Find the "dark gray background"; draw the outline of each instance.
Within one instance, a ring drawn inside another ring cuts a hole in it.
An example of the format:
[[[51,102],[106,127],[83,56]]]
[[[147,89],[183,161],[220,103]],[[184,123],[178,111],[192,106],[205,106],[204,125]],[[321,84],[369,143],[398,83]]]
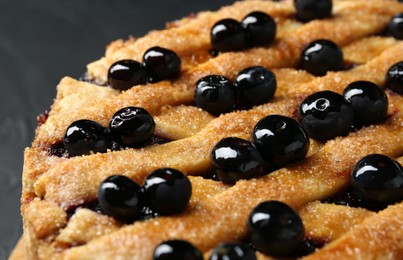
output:
[[[23,149],[31,144],[36,126],[36,116],[49,108],[56,94],[55,88],[62,76],[71,76],[77,78],[85,72],[86,64],[103,56],[105,45],[116,38],[126,38],[130,35],[140,37],[150,30],[163,28],[166,22],[185,16],[193,12],[209,9],[215,10],[220,6],[232,3],[233,0],[117,0],[71,0],[67,1],[57,0],[0,0],[0,162],[0,259],[6,259],[21,234],[21,219],[19,211],[19,203],[23,157]]]

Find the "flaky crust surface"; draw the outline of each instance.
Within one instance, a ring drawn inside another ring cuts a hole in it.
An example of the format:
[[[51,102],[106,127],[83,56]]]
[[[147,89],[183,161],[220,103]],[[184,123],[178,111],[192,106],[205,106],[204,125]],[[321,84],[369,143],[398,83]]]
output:
[[[212,147],[222,138],[232,136],[248,139],[255,124],[266,115],[279,114],[295,118],[300,103],[306,96],[321,90],[330,90],[341,93],[349,83],[359,80],[368,80],[383,86],[388,68],[395,63],[403,60],[403,43],[387,36],[377,36],[395,13],[403,12],[403,4],[388,0],[374,1],[357,0],[353,1],[334,1],[333,17],[302,24],[293,19],[295,12],[292,2],[250,1],[237,2],[216,12],[206,12],[171,23],[166,30],[152,32],[142,38],[116,41],[108,46],[105,57],[88,65],[88,76],[97,83],[106,83],[107,68],[115,61],[128,58],[140,60],[143,52],[150,47],[158,45],[172,49],[181,57],[183,65],[180,77],[173,80],[133,87],[123,92],[66,77],[58,84],[58,94],[50,112],[38,128],[31,148],[25,149],[23,178],[22,211],[24,223],[24,241],[28,259],[149,259],[156,245],[165,240],[174,238],[189,240],[207,256],[215,246],[223,242],[246,239],[246,220],[251,209],[261,202],[272,199],[283,201],[301,213],[306,230],[305,236],[325,240],[326,246],[306,258],[327,259],[401,259],[403,248],[403,203],[396,204],[378,213],[363,209],[320,202],[348,187],[351,168],[360,158],[372,153],[382,153],[403,162],[403,97],[387,90],[389,102],[389,119],[324,143],[312,140],[308,157],[299,163],[285,167],[265,176],[250,180],[242,180],[231,186],[201,177],[212,171],[209,158]],[[124,174],[141,185],[150,172],[161,167],[173,167],[189,175],[193,189],[192,198],[185,212],[172,216],[154,218],[129,224],[121,223],[110,217],[85,208],[84,205],[97,199],[98,186],[105,178],[114,174]],[[125,106],[139,106],[145,108],[155,117],[157,134],[171,141],[164,144],[68,158],[49,155],[49,149],[61,142],[68,124],[79,119],[91,119],[107,127],[112,114]],[[229,113],[216,117],[193,106],[194,83],[204,75],[221,74],[233,79],[239,70],[256,64],[274,71],[279,86],[271,102],[246,110]],[[212,25],[219,19],[230,17],[239,20],[253,10],[261,10],[272,15],[278,24],[278,34],[275,42],[268,46],[252,48],[238,52],[223,53],[214,58],[210,53],[209,31]],[[317,77],[297,68],[301,51],[311,41],[323,38],[333,40],[342,47],[345,61],[354,68]],[[259,253],[258,259],[272,259]]]

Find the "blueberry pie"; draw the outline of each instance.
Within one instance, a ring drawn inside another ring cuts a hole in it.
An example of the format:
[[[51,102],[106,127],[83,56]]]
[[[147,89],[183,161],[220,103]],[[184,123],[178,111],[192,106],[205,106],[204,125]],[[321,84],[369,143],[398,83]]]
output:
[[[403,3],[390,0],[288,0],[282,1],[244,0],[213,12],[205,12],[170,23],[165,30],[151,32],[142,38],[116,41],[109,45],[104,57],[88,65],[87,75],[79,80],[66,77],[60,82],[56,99],[49,113],[38,116],[38,126],[32,147],[25,149],[21,206],[25,234],[10,259],[184,259],[265,259],[284,258],[329,259],[403,259],[403,43],[398,40],[403,31],[398,21],[403,11]]]

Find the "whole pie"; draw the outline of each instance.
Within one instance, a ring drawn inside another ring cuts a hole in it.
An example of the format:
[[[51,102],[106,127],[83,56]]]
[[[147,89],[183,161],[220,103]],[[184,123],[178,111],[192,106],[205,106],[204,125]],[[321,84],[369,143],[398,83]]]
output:
[[[403,62],[402,23],[399,30],[399,14],[403,12],[403,3],[390,0],[278,1],[238,1],[215,12],[203,12],[169,23],[166,29],[151,32],[143,37],[115,41],[108,46],[104,57],[88,65],[83,79],[63,78],[57,87],[57,96],[49,113],[38,116],[38,126],[32,146],[25,149],[21,206],[24,230],[23,237],[10,259],[165,259],[161,244],[178,251],[176,257],[188,249],[175,249],[170,241],[183,242],[197,253],[184,259],[250,259],[296,258],[319,259],[403,259]],[[280,215],[274,231],[266,231],[271,216]],[[180,187],[175,191],[158,187],[159,181]],[[132,118],[141,119],[141,127],[133,129]],[[366,172],[379,174],[363,181]],[[225,258],[225,252],[232,252],[233,258]],[[272,208],[280,208],[277,213],[269,213]],[[235,257],[234,252],[240,248],[244,250]]]

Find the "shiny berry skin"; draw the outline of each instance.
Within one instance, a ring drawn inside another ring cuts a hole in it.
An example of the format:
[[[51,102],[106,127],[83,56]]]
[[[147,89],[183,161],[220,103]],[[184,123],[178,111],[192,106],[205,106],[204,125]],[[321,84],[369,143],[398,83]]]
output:
[[[222,76],[218,75],[210,75],[200,79],[200,80],[196,82],[195,99],[196,106],[201,108],[212,114],[217,115],[224,113],[230,112],[234,110],[236,106],[237,90],[233,83],[228,79]]]
[[[158,47],[151,47],[144,53],[143,58],[143,64],[146,68],[148,76],[149,82],[157,82],[162,80],[169,79],[177,77],[180,73],[181,64],[181,60],[176,53],[171,50],[156,46]]]
[[[275,38],[276,34],[276,24],[273,18],[269,15],[263,12],[258,11],[254,11],[245,16],[241,22],[242,27],[245,29],[248,37],[248,43],[251,45],[256,46],[269,44],[273,42]]]
[[[153,260],[203,260],[203,256],[201,252],[194,246],[190,243],[186,241],[180,240],[169,240],[159,244],[155,249],[153,255]]]
[[[108,215],[125,222],[130,222],[138,218],[140,215],[143,204],[140,197],[140,186],[128,177],[121,175],[112,175],[104,180],[100,185],[98,191],[98,199],[101,207],[104,212]]]
[[[327,40],[322,40],[312,41],[309,45],[305,47],[301,55],[301,68],[316,76],[323,76],[329,71],[336,71],[341,69],[343,65],[343,55],[342,51],[334,42]]]
[[[350,131],[353,124],[354,116],[352,105],[340,94],[330,91],[320,91],[309,96],[301,103],[298,116],[300,124],[304,127],[309,137],[321,141],[325,141],[334,138],[334,137],[347,135]]]
[[[144,200],[149,208],[156,213],[163,215],[169,215],[182,212],[186,207],[190,199],[192,191],[191,183],[185,175],[176,169],[166,168],[162,168],[154,171],[147,177],[143,186],[143,190]]]
[[[214,50],[222,52],[236,51],[247,47],[247,36],[246,32],[238,21],[229,18],[225,19],[219,21],[213,25],[210,35],[211,39],[211,43]]]
[[[356,194],[365,201],[379,205],[387,206],[389,204],[403,200],[403,167],[396,161],[384,155],[378,154],[371,154],[359,160],[352,171],[351,178],[351,184]]]
[[[298,213],[286,204],[278,201],[266,201],[256,206],[249,215],[248,222],[248,227],[250,239],[255,248],[259,251],[272,256],[285,256],[289,255],[301,245],[304,235],[304,227],[301,219]]]
[[[403,95],[403,62],[398,62],[390,67],[387,73],[386,78],[385,86],[395,92],[399,94]]]
[[[63,143],[70,156],[74,156],[87,155],[91,154],[91,152],[96,153],[100,152],[101,153],[105,152],[111,148],[111,142],[108,130],[96,122],[89,120],[82,119],[74,122],[68,127],[64,136]]]
[[[146,84],[147,80],[147,75],[146,70],[139,62],[132,60],[120,60],[111,65],[108,72],[108,82],[111,87],[115,89],[122,90],[127,90],[136,85]]]
[[[312,20],[325,18],[331,16],[332,8],[332,0],[294,0],[294,4],[297,11],[297,19],[300,21],[304,22],[308,22]]]
[[[401,40],[403,39],[403,13],[400,13],[392,17],[389,23],[387,28],[387,32],[395,38]]]
[[[109,127],[113,139],[121,145],[125,147],[135,147],[140,145],[144,143],[149,140],[152,136],[154,132],[155,128],[155,123],[153,117],[145,109],[137,107],[126,107],[116,112],[113,116],[110,122]]]
[[[257,259],[254,251],[249,245],[241,243],[225,243],[218,245],[213,251],[209,259],[210,260],[255,260]]]
[[[260,105],[267,102],[273,98],[275,92],[277,87],[277,83],[276,78],[274,74],[263,67],[258,66],[254,66],[242,70],[238,74],[235,80],[235,84],[237,88],[240,101],[241,102],[248,106]]]
[[[385,119],[387,115],[388,107],[388,99],[385,93],[379,86],[374,83],[367,81],[357,81],[349,84],[345,89],[343,93],[344,97],[351,103],[354,111],[354,126],[356,127],[367,126],[376,123]]]
[[[212,151],[211,158],[212,165],[214,166],[218,179],[226,183],[232,184],[241,179],[248,179],[260,176],[265,172],[265,164],[260,154],[250,142],[236,137],[229,137],[221,140],[215,145]]]
[[[269,115],[258,122],[254,127],[251,138],[251,142],[255,145],[257,150],[261,153],[264,160],[268,163],[275,166],[277,168],[299,161],[305,158],[309,148],[309,138],[302,126],[295,120],[291,118],[279,115]]]

